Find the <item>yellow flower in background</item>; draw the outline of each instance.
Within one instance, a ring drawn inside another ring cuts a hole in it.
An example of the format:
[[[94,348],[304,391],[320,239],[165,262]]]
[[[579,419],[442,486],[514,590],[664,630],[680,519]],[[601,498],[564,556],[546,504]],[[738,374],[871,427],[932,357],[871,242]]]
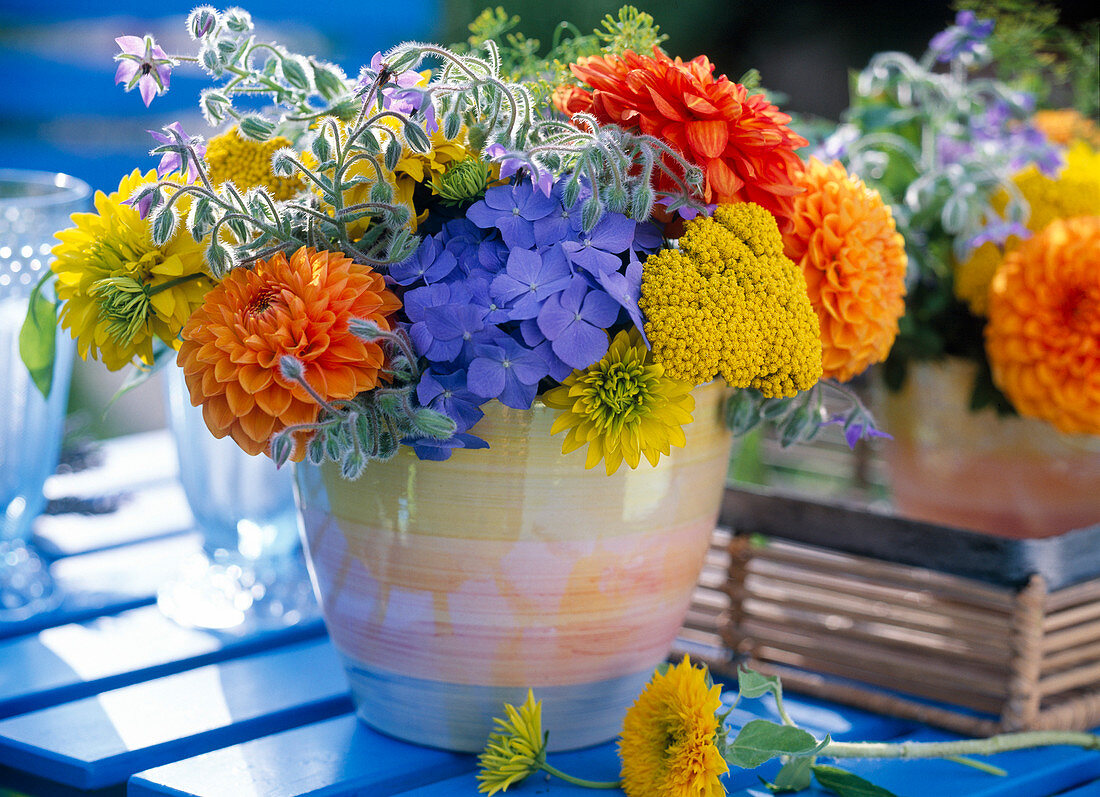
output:
[[[556,418],[551,430],[552,435],[568,430],[562,449],[564,455],[588,444],[585,468],[593,468],[602,458],[608,475],[615,472],[625,459],[630,468],[637,468],[642,454],[655,467],[661,454],[669,455],[671,446],[683,447],[686,441],[682,426],[691,422],[694,405],[691,383],[666,377],[662,365],[647,362],[648,351],[637,329],[618,332],[603,359],[584,370],[575,370],[557,387],[546,392],[542,399],[548,407],[564,411]]]
[[[784,233],[785,254],[802,267],[810,298],[821,325],[823,376],[845,382],[886,358],[899,331],[899,318],[903,315],[907,261],[903,238],[897,231],[891,211],[877,191],[867,188],[859,178],[848,174],[838,161],[829,166],[811,157],[794,183],[805,190],[792,198],[791,229]]]
[[[1067,146],[1078,140],[1086,142],[1095,148],[1100,148],[1100,128],[1095,121],[1084,116],[1074,108],[1043,110],[1035,113],[1031,121],[1052,142]]]
[[[1088,144],[1079,141],[1068,150],[1066,165],[1056,178],[1044,176],[1033,164],[1013,177],[1013,182],[1029,205],[1030,213],[1026,226],[1033,233],[1041,232],[1052,220],[1100,214],[1100,152],[1093,150]],[[956,266],[954,276],[954,291],[956,296],[967,303],[974,314],[985,315],[988,309],[989,287],[1004,255],[1020,246],[1020,239],[1014,236],[1008,239],[1003,248],[991,242],[984,243],[973,252],[968,260]],[[991,203],[997,211],[1003,213],[1008,203],[1008,194],[1002,191]]]
[[[414,192],[418,185],[429,184],[437,180],[450,168],[468,159],[478,157],[466,146],[466,132],[463,128],[455,138],[447,139],[440,128],[430,136],[432,147],[428,153],[419,153],[407,148],[394,169],[394,182],[396,189],[396,202],[404,204],[409,208],[412,215],[412,231],[416,231],[417,225],[427,218],[427,210],[417,210],[414,198]]]
[[[1100,434],[1100,215],[1055,221],[1007,255],[991,286],[989,320],[985,330],[986,346],[994,381],[1021,415],[1046,419],[1062,432]]]
[[[716,743],[719,721],[716,715],[721,706],[721,687],[707,685],[706,668],[694,668],[686,655],[681,663],[673,666],[663,673],[657,672],[627,713],[619,743],[622,786],[628,797],[719,797],[726,793],[720,778],[729,769]]]
[[[541,769],[546,759],[546,738],[542,730],[541,719],[541,703],[534,700],[533,693],[529,688],[526,700],[518,709],[510,704],[505,704],[507,719],[494,718],[495,731],[489,735],[486,747],[479,757],[479,792],[492,794],[505,791],[511,786]]]
[[[250,188],[262,186],[266,188],[276,200],[288,200],[304,189],[303,180],[298,174],[288,177],[276,177],[271,168],[271,158],[275,151],[292,146],[292,142],[284,137],[277,137],[261,142],[243,138],[238,128],[234,127],[208,141],[205,159],[209,170],[208,177],[215,187],[229,180],[242,192]]]
[[[810,302],[803,270],[783,254],[783,244],[774,215],[753,202],[718,206],[713,218],[700,218],[687,222],[677,248],[651,254],[644,264],[639,305],[646,318],[645,328],[656,362],[664,366],[666,376],[702,385],[720,374],[731,387],[754,387],[768,397],[791,396],[816,384],[822,373],[822,351],[818,318]]]
[[[101,360],[109,370],[118,370],[136,359],[152,364],[154,337],[178,349],[178,335],[187,319],[214,283],[205,272],[203,243],[196,242],[182,224],[163,246],[154,246],[148,225],[130,205],[123,204],[142,184],[157,182],[155,170],[143,175],[137,170],[121,180],[117,191],[109,195],[97,191],[94,201],[96,212],[73,214],[74,227],[58,233],[51,268],[57,275],[57,296],[61,303],[60,323],[73,334],[81,358]],[[184,218],[190,202],[185,196],[174,205],[179,217]],[[180,182],[182,178],[168,177],[171,182]]]

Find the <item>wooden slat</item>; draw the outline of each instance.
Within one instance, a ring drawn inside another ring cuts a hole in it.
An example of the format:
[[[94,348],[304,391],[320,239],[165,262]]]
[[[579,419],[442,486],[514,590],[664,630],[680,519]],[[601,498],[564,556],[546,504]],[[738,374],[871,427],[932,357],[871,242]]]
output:
[[[320,618],[289,628],[254,632],[239,636],[183,628],[164,616],[156,606],[148,606],[87,622],[48,628],[33,636],[15,638],[0,644],[0,717],[17,714],[100,692],[104,690],[271,647],[320,636],[325,632]]]
[[[122,783],[134,772],[349,711],[351,703],[344,669],[328,640],[320,640],[154,679],[32,713],[0,721],[0,763],[78,788],[97,788]]]
[[[301,795],[381,795],[402,792],[463,773],[471,773],[468,782],[476,793],[476,782],[472,775],[476,765],[476,758],[408,744],[376,733],[350,713],[338,717],[170,763],[133,775],[128,784],[127,797],[143,797],[227,795],[262,795],[266,797],[297,797]]]

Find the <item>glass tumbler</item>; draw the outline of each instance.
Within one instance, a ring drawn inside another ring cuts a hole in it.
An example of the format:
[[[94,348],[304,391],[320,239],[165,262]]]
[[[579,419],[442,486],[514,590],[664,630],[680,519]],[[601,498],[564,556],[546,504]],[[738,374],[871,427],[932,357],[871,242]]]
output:
[[[238,631],[294,625],[319,613],[300,546],[291,468],[277,469],[267,456],[249,456],[228,437],[217,440],[204,425],[201,408],[192,406],[181,368],[170,362],[165,368],[169,425],[178,450],[181,483],[204,540],[203,553],[184,563],[177,577],[158,590],[158,604],[164,613],[184,626]]]
[[[86,183],[64,174],[0,169],[0,622],[17,620],[54,607],[60,599],[46,566],[29,544],[32,520],[44,509],[43,483],[57,466],[75,342],[59,328],[56,334],[56,352],[50,396],[46,400],[35,385],[19,354],[19,337],[33,289],[49,268],[54,233],[70,225],[70,214],[88,209],[91,190]],[[52,288],[46,288],[48,298],[53,298]]]

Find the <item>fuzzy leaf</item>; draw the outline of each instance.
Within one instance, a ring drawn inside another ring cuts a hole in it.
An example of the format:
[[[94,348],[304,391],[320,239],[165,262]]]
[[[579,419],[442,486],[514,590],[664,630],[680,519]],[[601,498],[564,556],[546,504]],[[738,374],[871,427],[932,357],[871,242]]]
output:
[[[852,773],[837,767],[822,765],[816,765],[812,767],[813,774],[821,787],[841,797],[896,797],[896,795],[888,790],[878,786]]]
[[[27,314],[19,334],[19,349],[20,355],[36,386],[44,398],[48,398],[51,391],[56,350],[57,305],[41,292],[48,278],[52,277],[52,272],[47,272],[35,287],[30,295]]]
[[[738,683],[740,696],[749,699],[758,698],[770,693],[774,695],[781,694],[781,683],[778,677],[764,675],[753,670],[741,667],[738,672]]]
[[[820,743],[807,731],[790,726],[782,725],[765,720],[752,720],[745,725],[727,749],[726,760],[732,765],[747,769],[753,769],[771,759],[784,755],[806,756],[819,751],[824,743]]]
[[[176,226],[177,220],[173,207],[165,207],[157,211],[153,219],[151,229],[151,234],[153,242],[156,246],[163,246],[171,237]]]
[[[402,150],[400,143],[395,139],[391,139],[387,144],[385,150],[384,162],[387,170],[393,171],[396,167],[401,158]]]
[[[404,131],[405,137],[411,148],[420,153],[426,153],[431,151],[431,142],[424,130],[414,121],[410,119],[405,122]]]
[[[764,783],[772,793],[781,793],[801,791],[810,787],[812,779],[813,758],[804,756],[790,759],[780,770],[777,774],[774,781]]]

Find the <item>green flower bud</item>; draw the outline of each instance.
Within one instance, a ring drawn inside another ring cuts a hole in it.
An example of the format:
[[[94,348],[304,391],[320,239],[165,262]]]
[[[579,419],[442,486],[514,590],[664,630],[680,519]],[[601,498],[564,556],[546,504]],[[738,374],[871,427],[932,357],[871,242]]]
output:
[[[332,100],[348,92],[348,88],[345,81],[346,79],[341,69],[334,65],[322,62],[312,62],[314,79],[318,92],[327,100]]]
[[[454,420],[445,414],[426,408],[418,408],[412,417],[412,422],[416,431],[430,438],[442,440],[448,439],[453,435],[457,428]]]
[[[293,87],[302,91],[309,91],[311,87],[308,62],[296,56],[285,56],[280,62],[280,67],[284,80]]]
[[[246,138],[258,141],[266,141],[274,135],[276,124],[257,114],[247,114],[241,118],[238,127],[241,134]]]

